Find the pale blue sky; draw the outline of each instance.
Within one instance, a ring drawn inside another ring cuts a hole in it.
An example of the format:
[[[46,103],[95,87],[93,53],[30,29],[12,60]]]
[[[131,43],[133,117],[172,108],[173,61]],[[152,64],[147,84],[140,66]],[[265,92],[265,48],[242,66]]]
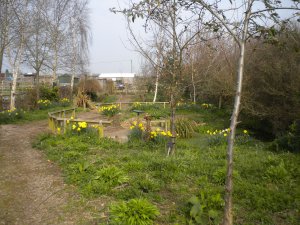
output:
[[[126,24],[123,15],[110,12],[109,9],[113,7],[118,7],[118,3],[126,2],[123,0],[90,0],[90,15],[92,38],[92,42],[90,46],[90,72],[94,73],[109,72],[131,72],[131,59],[133,63],[133,72],[138,72],[141,61],[140,55],[134,51],[128,40],[126,29]]]

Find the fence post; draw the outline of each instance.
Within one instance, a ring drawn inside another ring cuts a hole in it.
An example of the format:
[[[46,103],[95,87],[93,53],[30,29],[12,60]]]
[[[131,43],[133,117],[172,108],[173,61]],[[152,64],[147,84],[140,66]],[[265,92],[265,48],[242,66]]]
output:
[[[65,135],[66,133],[66,118],[64,118],[63,125],[63,131]]]
[[[103,138],[104,136],[104,129],[101,119],[99,122],[98,130],[98,134],[99,138]]]
[[[75,120],[76,113],[75,112],[75,108],[73,108],[72,116]]]
[[[165,108],[165,101],[164,103],[164,110]]]

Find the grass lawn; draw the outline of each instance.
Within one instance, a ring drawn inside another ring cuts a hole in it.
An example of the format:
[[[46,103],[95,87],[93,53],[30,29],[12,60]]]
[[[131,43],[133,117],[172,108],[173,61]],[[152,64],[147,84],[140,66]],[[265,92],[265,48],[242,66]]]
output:
[[[206,129],[225,129],[228,125],[227,114],[219,112],[181,110],[179,112],[199,122],[204,122],[195,137],[188,139],[177,139],[176,154],[170,157],[166,157],[165,145],[151,142],[133,141],[122,144],[109,139],[99,139],[94,135],[90,133],[78,135],[67,135],[61,136],[43,135],[36,141],[35,146],[44,151],[50,160],[56,162],[62,169],[66,182],[76,186],[78,190],[86,201],[101,199],[107,199],[103,212],[107,217],[99,216],[97,221],[102,224],[124,224],[128,223],[118,223],[111,219],[116,214],[112,209],[116,206],[124,209],[124,203],[134,199],[145,199],[157,207],[160,213],[154,220],[154,224],[219,224],[222,216],[225,176],[226,150],[226,138],[222,136],[215,137],[207,134]],[[300,192],[300,155],[286,152],[273,152],[268,150],[268,144],[256,140],[248,136],[244,139],[242,133],[236,144],[234,159],[235,164],[234,179],[234,224],[299,224]]]

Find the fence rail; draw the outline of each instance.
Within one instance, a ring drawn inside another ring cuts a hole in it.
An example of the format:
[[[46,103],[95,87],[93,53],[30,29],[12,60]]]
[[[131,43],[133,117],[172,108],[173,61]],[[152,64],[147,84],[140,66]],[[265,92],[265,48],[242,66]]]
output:
[[[69,108],[71,109],[66,109],[48,113],[48,121],[49,127],[53,133],[58,133],[58,129],[56,128],[62,128],[63,133],[66,133],[67,127],[67,121],[71,122],[69,123],[71,124],[77,122],[86,122],[90,128],[93,125],[97,125],[98,133],[99,137],[103,137],[104,135],[104,126],[110,125],[113,122],[108,120],[107,121],[103,120],[87,120],[79,119],[81,118],[76,119],[76,108]]]
[[[95,103],[96,107],[97,106],[109,105],[116,104],[120,106],[120,109],[122,109],[122,104],[123,106],[126,105],[132,105],[136,103],[148,105],[158,104],[162,104],[164,107],[165,109],[167,104],[168,106],[169,102],[113,102],[111,103]]]

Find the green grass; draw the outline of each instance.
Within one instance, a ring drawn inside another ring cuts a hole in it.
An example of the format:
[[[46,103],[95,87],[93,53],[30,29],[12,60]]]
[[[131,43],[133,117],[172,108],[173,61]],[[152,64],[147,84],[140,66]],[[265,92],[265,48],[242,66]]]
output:
[[[137,198],[146,199],[159,208],[160,214],[154,224],[197,224],[196,221],[202,221],[201,224],[218,224],[222,216],[225,174],[226,144],[222,143],[215,145],[210,144],[208,135],[202,134],[190,139],[179,139],[176,146],[176,156],[166,157],[165,146],[139,142],[132,142],[121,144],[109,139],[100,139],[90,134],[86,134],[78,136],[57,136],[45,135],[40,137],[35,146],[44,151],[51,160],[56,162],[62,169],[66,182],[75,186],[84,198],[88,199],[109,198],[113,202],[127,201]],[[300,195],[299,185],[300,181],[300,155],[283,152],[269,152],[265,143],[251,139],[250,143],[237,144],[235,149],[234,196],[234,216],[235,224],[298,224],[299,219]],[[102,219],[103,224],[108,221]],[[106,207],[108,212],[109,205]]]
[[[65,108],[69,108],[71,107],[66,107],[56,106],[56,107],[45,109],[34,110],[22,112],[22,116],[15,117],[17,116],[12,117],[10,116],[1,116],[1,112],[0,115],[0,124],[13,124],[24,123],[34,121],[43,120],[48,118],[48,112],[52,112],[60,110]]]

